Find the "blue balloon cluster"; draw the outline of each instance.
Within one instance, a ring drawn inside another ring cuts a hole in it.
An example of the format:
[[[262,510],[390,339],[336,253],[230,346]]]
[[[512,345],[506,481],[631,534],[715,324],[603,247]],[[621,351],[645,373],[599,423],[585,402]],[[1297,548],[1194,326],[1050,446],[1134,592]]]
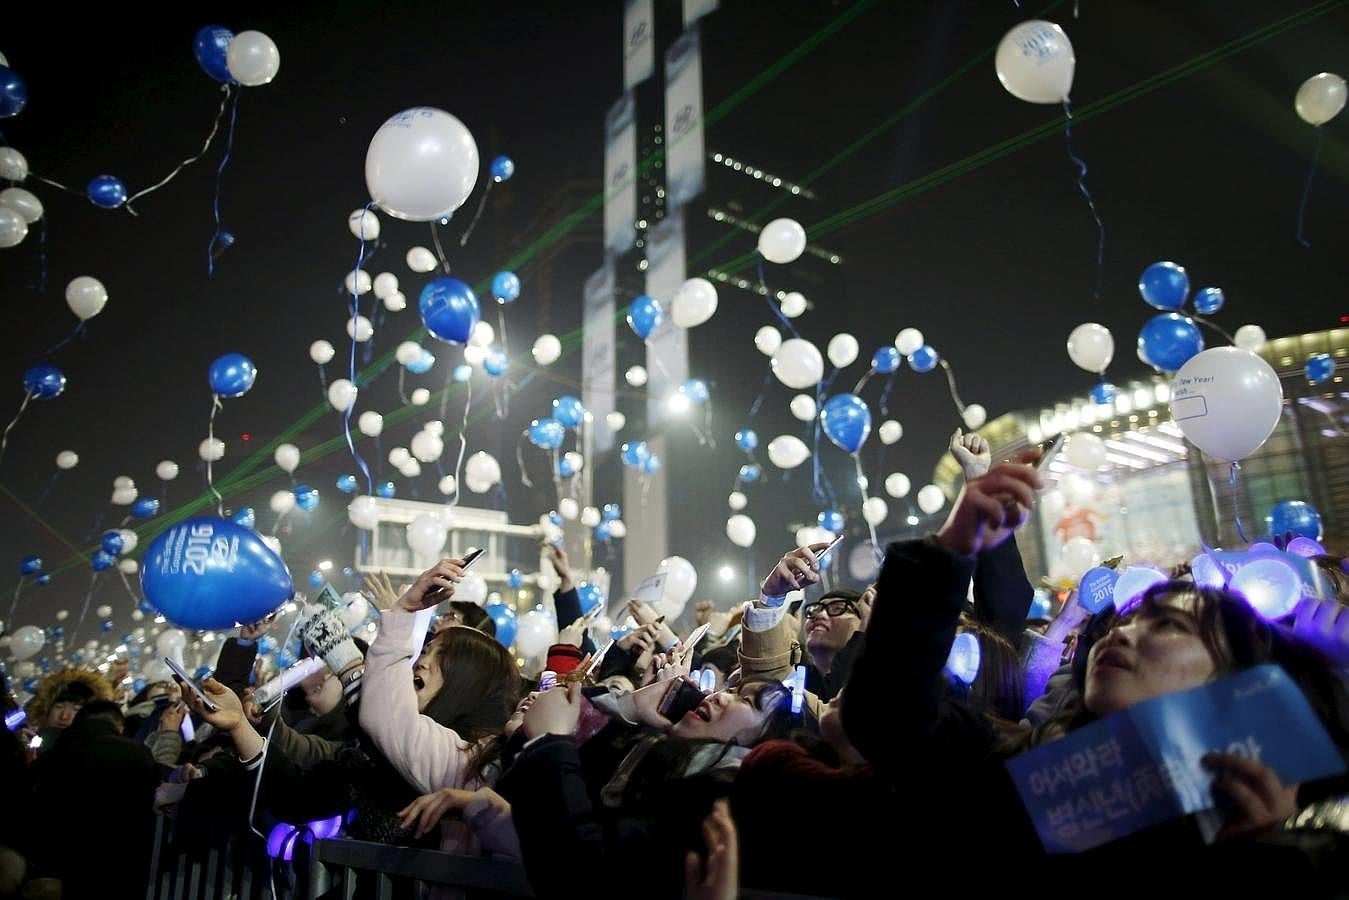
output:
[[[567,478],[572,477],[575,473],[575,467],[571,461],[564,457],[558,460],[557,470],[560,477]]]
[[[35,399],[50,399],[60,395],[64,390],[66,383],[66,378],[59,368],[49,365],[37,365],[25,370],[23,377],[23,384],[25,391]]]
[[[509,588],[513,590],[518,590],[523,584],[523,575],[519,569],[512,568],[508,574],[507,583]]]
[[[707,402],[711,396],[707,384],[702,379],[688,379],[680,388],[681,392],[694,404],[701,404]]]
[[[602,521],[611,522],[621,518],[621,507],[615,503],[607,503],[602,507],[601,512]]]
[[[323,573],[318,570],[312,570],[308,578],[310,586],[317,589],[322,587],[325,581]]]
[[[124,541],[122,535],[116,531],[110,531],[103,534],[100,541],[100,545],[103,551],[115,557],[122,553],[124,546]]]
[[[43,563],[42,559],[36,555],[29,555],[22,558],[20,565],[20,571],[21,575],[26,576],[35,574],[41,571]]]
[[[761,467],[757,464],[742,464],[738,473],[738,477],[741,482],[748,483],[755,483],[760,480],[762,473]]]
[[[515,273],[508,271],[500,271],[494,275],[491,284],[491,290],[493,297],[503,304],[512,302],[519,298],[521,287],[521,281]]]
[[[627,318],[628,325],[638,337],[645,341],[659,326],[663,318],[663,312],[659,302],[647,295],[639,295],[631,304]]]
[[[22,111],[26,104],[28,96],[26,85],[19,75],[7,66],[0,65],[0,118],[10,118],[17,115]]]
[[[581,614],[586,614],[605,602],[604,594],[598,586],[592,583],[584,581],[576,585]]]
[[[433,336],[442,341],[455,344],[466,344],[480,318],[480,311],[477,299],[471,288],[461,280],[446,276],[435,278],[423,288],[419,298],[419,312],[424,325]]]
[[[104,550],[100,549],[94,553],[91,560],[91,564],[93,571],[98,572],[104,571],[114,565],[116,561],[116,557]]]
[[[846,524],[843,515],[837,510],[831,509],[822,511],[817,516],[817,524],[822,528],[836,534],[841,532]]]
[[[1140,294],[1145,302],[1159,310],[1177,310],[1183,307],[1189,292],[1189,282],[1187,273],[1183,267],[1171,261],[1159,261],[1148,266],[1140,276],[1138,286]]]
[[[1091,389],[1090,394],[1092,401],[1099,405],[1108,405],[1113,404],[1118,392],[1116,386],[1108,382],[1100,382]]]
[[[1204,350],[1204,342],[1199,329],[1191,319],[1178,313],[1172,312],[1157,315],[1144,324],[1138,338],[1139,353],[1147,363],[1166,372],[1177,372],[1188,360]]]
[[[392,481],[387,481],[380,484],[376,487],[376,493],[378,497],[385,499],[393,499],[396,495],[396,487]]]
[[[502,645],[508,648],[512,645],[515,639],[517,628],[516,612],[512,607],[502,603],[489,603],[483,607],[484,611],[494,622],[496,629],[495,637]]]
[[[499,377],[505,373],[508,367],[508,359],[504,351],[498,348],[494,348],[487,353],[483,362],[484,369],[487,374],[492,377]]]
[[[1225,299],[1222,289],[1215,287],[1205,287],[1196,293],[1193,302],[1195,311],[1202,315],[1210,315],[1219,311],[1223,306]]]
[[[853,393],[843,393],[832,396],[826,403],[820,415],[821,428],[832,443],[850,454],[857,453],[866,440],[871,429],[871,418],[869,409],[866,403]]]
[[[645,441],[624,442],[620,449],[620,456],[624,466],[640,468],[651,455],[650,451]]]
[[[612,537],[612,522],[601,521],[594,527],[593,532],[594,537],[603,543],[608,543]]]
[[[253,386],[258,372],[250,359],[238,353],[227,353],[214,360],[208,371],[208,381],[213,393],[222,397],[232,398],[242,396]]]
[[[419,354],[405,365],[405,369],[414,374],[424,374],[429,371],[435,365],[435,356],[423,348]]]

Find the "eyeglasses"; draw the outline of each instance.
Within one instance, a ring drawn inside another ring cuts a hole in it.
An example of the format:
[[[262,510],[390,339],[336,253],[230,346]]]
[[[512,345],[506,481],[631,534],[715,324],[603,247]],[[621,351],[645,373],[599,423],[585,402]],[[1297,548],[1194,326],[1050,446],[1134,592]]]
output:
[[[829,617],[837,617],[847,614],[860,615],[858,608],[853,601],[842,598],[834,598],[827,600],[819,600],[806,604],[803,608],[803,618],[808,619],[822,609]]]

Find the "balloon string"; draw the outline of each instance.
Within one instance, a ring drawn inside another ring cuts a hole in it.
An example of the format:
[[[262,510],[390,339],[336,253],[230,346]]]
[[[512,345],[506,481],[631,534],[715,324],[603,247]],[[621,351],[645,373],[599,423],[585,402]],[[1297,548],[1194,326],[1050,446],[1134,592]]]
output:
[[[1229,475],[1229,484],[1232,488],[1234,523],[1242,543],[1250,543],[1246,535],[1240,515],[1238,486],[1240,467],[1238,462],[1234,461],[1230,464]]]
[[[186,167],[196,162],[207,153],[220,127],[232,90],[232,85],[226,83],[222,88],[222,100],[210,132],[198,153],[181,161],[172,171],[157,183],[134,194],[126,200],[123,204],[127,211],[133,215],[138,215],[132,205],[138,199],[166,185]]]
[[[771,310],[794,337],[799,339],[800,335],[787,317],[781,311],[779,305],[775,303],[771,292],[767,287],[763,258],[759,257],[757,263],[760,285],[764,292],[765,299]]]
[[[859,394],[872,376],[876,374],[876,369],[873,367],[868,370],[854,386],[852,393]]]
[[[321,391],[322,401],[326,403],[327,402],[328,384],[326,376],[326,370],[325,365],[321,364],[318,367],[321,385]]]
[[[1319,161],[1323,144],[1324,130],[1322,125],[1317,125],[1316,130],[1316,139],[1313,160],[1305,182],[1299,208],[1297,228],[1297,240],[1305,248],[1310,248],[1310,243],[1304,236],[1305,214],[1314,177]]]
[[[82,320],[76,326],[70,335],[63,339],[55,345],[45,351],[41,356],[49,357],[70,343],[76,338],[84,335],[87,330],[87,322]]]
[[[481,197],[475,213],[467,229],[462,236],[460,240],[460,246],[465,247],[478,222],[483,214],[488,197],[495,181],[489,180]]]
[[[59,470],[51,475],[39,496],[34,504],[35,508],[40,509],[60,475]]]
[[[866,515],[866,509],[867,503],[870,498],[868,492],[868,482],[863,470],[859,453],[852,454],[855,465],[857,483],[862,499],[862,514],[868,528],[870,539],[874,553],[876,553],[878,562],[882,559],[875,526]]]
[[[527,488],[533,488],[534,485],[528,475],[523,453],[523,445],[528,433],[527,431],[522,433],[517,439],[515,447],[515,453],[520,473],[520,479],[523,486]],[[555,485],[558,480],[555,475],[554,479]],[[554,451],[554,457],[556,457],[556,451]]]
[[[223,497],[216,489],[213,482],[213,458],[215,454],[214,443],[214,420],[218,411],[223,407],[218,394],[213,394],[212,408],[208,420],[208,429],[207,452],[205,462],[208,488],[215,498],[218,513],[223,519]]]
[[[33,392],[27,391],[18,411],[15,416],[0,435],[0,460],[2,460],[8,441],[10,433],[19,420],[33,396]]]
[[[472,383],[471,378],[467,383],[467,393],[463,417],[459,434],[460,447],[456,463],[454,475],[455,479],[455,490],[453,496],[447,506],[452,509],[457,505],[461,497],[463,488],[461,477],[463,464],[466,451],[467,441],[466,433],[472,401]]]
[[[450,264],[444,252],[439,236],[436,222],[433,220],[428,223],[430,227],[432,237],[437,256],[443,267],[445,273],[449,274],[451,270]]]
[[[80,197],[85,197],[86,195],[84,191],[77,190],[69,187],[52,179],[47,178],[39,174],[30,171],[29,176],[30,177],[54,187]]]
[[[89,588],[87,592],[79,619],[75,627],[71,633],[71,643],[73,644],[82,627],[82,624],[85,619],[94,594],[99,573],[96,571],[92,573]]]
[[[17,608],[17,604],[20,598],[20,594],[26,577],[21,575],[16,586],[13,597],[13,601],[8,615],[5,620],[5,624],[12,630],[13,617]]]
[[[942,359],[938,362],[944,370],[947,380],[949,393],[957,409],[959,415],[963,418],[966,408],[958,393],[954,376],[953,369],[946,359]]]
[[[1192,314],[1191,317],[1196,321],[1211,328],[1219,333],[1232,344],[1236,343],[1234,336],[1213,322],[1197,314]],[[1105,382],[1104,372],[1100,381]]]
[[[213,276],[218,244],[223,249],[228,247],[233,241],[221,227],[220,203],[220,189],[222,177],[231,155],[239,100],[243,91],[232,92],[233,99],[225,150],[217,170],[213,207],[215,223],[215,231],[208,245],[208,277]]]
[[[358,280],[365,261],[366,242],[358,237],[359,246],[357,260],[352,274],[351,309],[352,337],[350,342],[349,361],[349,380],[355,392],[357,383],[356,360],[356,322],[360,312],[360,298],[355,289],[359,288]],[[374,495],[373,476],[368,465],[356,448],[351,431],[351,419],[356,405],[354,396],[343,412],[343,433],[350,453],[362,473],[366,478],[369,495]],[[364,221],[364,212],[369,210],[375,204],[372,199],[364,207],[362,213],[362,224]]]
[[[121,570],[119,565],[118,572],[128,594],[136,605],[133,608],[140,606],[141,600],[132,588],[127,578],[126,573]]]
[[[498,329],[497,333],[498,339],[502,352],[509,356],[509,349],[504,318],[504,304],[498,304]]]
[[[47,288],[47,275],[48,271],[47,258],[47,218],[45,214],[39,221],[39,253],[40,263],[39,292],[45,292]]]
[[[406,394],[405,384],[406,368],[400,368],[398,378],[397,388],[400,399],[404,406],[410,405],[410,400]]]
[[[897,372],[889,375],[879,401],[879,406],[882,416],[888,416],[888,400],[896,379]]]
[[[1096,298],[1100,298],[1102,285],[1105,237],[1103,224],[1095,203],[1085,183],[1088,169],[1084,161],[1074,154],[1071,135],[1072,114],[1070,102],[1066,97],[1063,101],[1065,117],[1065,142],[1069,158],[1079,169],[1077,184],[1086,201],[1098,227],[1097,279],[1094,294]]]
[[[771,364],[770,369],[765,375],[761,388],[749,411],[749,418],[753,419],[758,412],[766,398],[766,394],[772,379]]]

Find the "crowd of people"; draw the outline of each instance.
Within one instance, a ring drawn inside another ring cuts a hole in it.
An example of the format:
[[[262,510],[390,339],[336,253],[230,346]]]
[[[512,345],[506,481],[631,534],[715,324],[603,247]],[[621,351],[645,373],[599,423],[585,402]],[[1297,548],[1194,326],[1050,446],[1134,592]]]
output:
[[[1262,759],[1217,748],[1202,758],[1216,807],[1180,815],[1075,853],[1049,853],[1006,763],[1142,704],[1264,665],[1280,666],[1309,704],[1342,759],[1348,749],[1349,579],[1339,558],[1317,560],[1339,591],[1338,598],[1307,598],[1283,620],[1266,621],[1239,595],[1194,584],[1182,569],[1126,607],[1089,615],[1071,592],[1050,622],[1026,620],[1033,596],[1013,537],[1042,489],[1034,449],[992,466],[986,444],[971,436],[958,447],[966,483],[937,533],[889,545],[874,584],[861,591],[824,588],[823,543],[790,549],[762,582],[760,596],[730,610],[696,607],[706,635],[688,647],[649,605],[629,601],[637,627],[605,648],[591,642],[565,551],[549,550],[561,583],[553,600],[562,629],[541,675],[525,678],[480,608],[453,599],[463,562],[445,558],[400,591],[384,577],[367,578],[367,595],[381,611],[379,631],[367,647],[328,609],[311,608],[300,629],[307,653],[325,664],[274,703],[260,702],[253,676],[261,623],[229,639],[199,693],[174,682],[153,683],[123,703],[114,697],[126,670],[54,672],[26,708],[27,722],[7,732],[0,856],[0,896],[139,896],[144,892],[157,816],[173,817],[180,840],[206,845],[274,825],[336,819],[340,837],[518,862],[536,895],[731,897],[743,890],[846,897],[898,892],[1090,891],[1093,896],[1232,891],[1243,897],[1266,885],[1296,897],[1349,896],[1349,784],[1344,773],[1288,784]],[[978,647],[976,674],[952,664],[961,634]]]

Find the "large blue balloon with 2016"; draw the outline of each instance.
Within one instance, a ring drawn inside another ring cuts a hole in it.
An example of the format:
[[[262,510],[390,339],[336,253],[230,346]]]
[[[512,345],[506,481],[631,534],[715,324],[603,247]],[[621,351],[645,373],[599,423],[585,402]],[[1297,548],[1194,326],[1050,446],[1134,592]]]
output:
[[[1178,313],[1166,313],[1155,316],[1145,323],[1139,334],[1138,345],[1141,355],[1148,364],[1167,372],[1176,372],[1189,360],[1204,350],[1204,341],[1198,328],[1192,320]]]
[[[826,402],[820,417],[821,425],[826,435],[835,445],[851,454],[858,452],[868,436],[871,429],[871,417],[867,404],[853,393],[842,393],[832,397]]]
[[[503,603],[490,603],[483,607],[484,611],[493,621],[496,628],[495,637],[503,646],[508,648],[514,643],[517,629],[516,611]]]
[[[217,358],[211,365],[208,372],[208,380],[213,393],[222,397],[231,398],[242,396],[253,386],[258,371],[250,359],[240,353],[228,353]]]
[[[470,287],[459,279],[443,276],[434,279],[422,289],[419,299],[419,312],[424,325],[433,336],[445,342],[456,344],[466,344],[480,318],[480,310],[478,300]]]
[[[212,516],[184,521],[158,536],[150,545],[141,564],[141,586],[148,601],[174,625],[194,629],[221,629],[260,620],[293,596],[292,578],[283,560],[268,547],[257,533],[236,523]]]

